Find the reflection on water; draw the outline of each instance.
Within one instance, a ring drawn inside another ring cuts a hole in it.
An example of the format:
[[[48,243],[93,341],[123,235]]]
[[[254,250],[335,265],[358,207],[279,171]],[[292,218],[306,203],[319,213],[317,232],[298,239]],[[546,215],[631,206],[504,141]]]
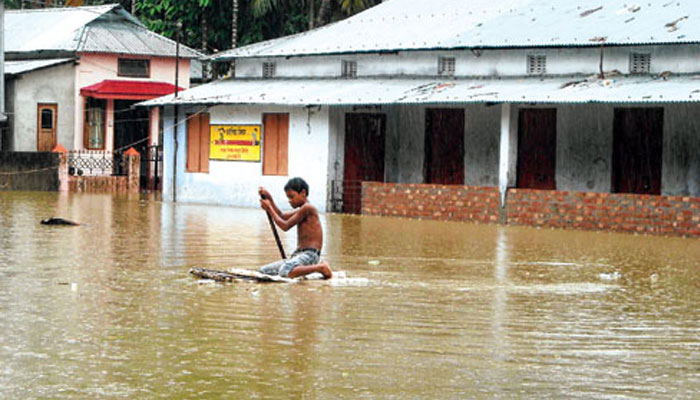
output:
[[[333,286],[320,281],[297,284],[212,284],[194,280],[186,274],[190,265],[216,268],[257,266],[275,259],[277,250],[264,213],[259,210],[160,203],[152,199],[109,195],[1,192],[0,205],[0,398],[308,398],[312,399],[405,398],[694,398],[700,390],[699,328],[700,244],[698,240],[337,215],[322,216],[327,243],[323,256],[338,270],[346,271],[348,279]],[[59,216],[83,223],[80,227],[46,227],[37,223],[48,216]],[[286,249],[292,250],[295,238],[292,231],[282,237]]]

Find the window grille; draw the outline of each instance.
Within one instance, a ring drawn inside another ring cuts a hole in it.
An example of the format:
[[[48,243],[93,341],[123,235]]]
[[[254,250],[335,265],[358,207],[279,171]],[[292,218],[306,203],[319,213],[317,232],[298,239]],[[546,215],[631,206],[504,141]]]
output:
[[[647,53],[632,53],[630,56],[630,73],[635,74],[641,74],[650,73],[651,54]]]
[[[529,75],[535,75],[546,74],[547,70],[546,66],[547,62],[547,59],[545,55],[528,55],[527,62],[527,70]]]
[[[275,76],[276,74],[276,63],[274,62],[263,62],[263,78],[271,78]]]
[[[343,60],[342,63],[342,76],[345,77],[356,77],[357,75],[357,62],[355,61]]]
[[[456,62],[454,57],[438,57],[438,76],[455,76],[455,66]]]

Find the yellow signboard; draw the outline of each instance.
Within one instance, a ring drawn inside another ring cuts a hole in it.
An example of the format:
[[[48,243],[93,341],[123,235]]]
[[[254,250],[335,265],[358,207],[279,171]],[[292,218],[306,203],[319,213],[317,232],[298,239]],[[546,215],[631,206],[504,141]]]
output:
[[[210,125],[210,159],[214,160],[237,161],[255,161],[259,162],[261,159],[261,125]]]

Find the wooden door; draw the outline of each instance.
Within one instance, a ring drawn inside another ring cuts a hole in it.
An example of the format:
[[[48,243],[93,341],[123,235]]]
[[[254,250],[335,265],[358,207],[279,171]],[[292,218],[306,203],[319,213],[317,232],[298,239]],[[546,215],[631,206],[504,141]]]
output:
[[[384,182],[385,134],[386,116],[381,114],[357,113],[359,114],[346,114],[344,178],[343,187],[343,212],[350,213],[359,213],[361,209],[361,182],[366,181]]]
[[[37,104],[37,151],[42,152],[50,152],[57,144],[57,104]]]
[[[556,109],[521,109],[519,113],[518,141],[517,178],[517,188],[523,188],[549,190],[556,190],[555,174],[556,160]]]
[[[661,194],[661,180],[663,121],[664,112],[663,108],[615,108],[614,113],[612,191],[616,193]]]
[[[464,153],[465,118],[463,109],[426,109],[425,151],[424,166],[424,177],[425,183],[463,185],[465,173],[464,166]]]

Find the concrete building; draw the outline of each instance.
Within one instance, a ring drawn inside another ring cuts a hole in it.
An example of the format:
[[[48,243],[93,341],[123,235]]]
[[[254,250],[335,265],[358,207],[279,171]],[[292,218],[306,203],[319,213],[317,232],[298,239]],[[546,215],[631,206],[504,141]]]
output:
[[[176,42],[150,31],[137,19],[117,5],[104,6],[13,10],[5,11],[5,76],[9,124],[2,141],[4,151],[49,151],[59,144],[70,150],[84,150],[111,154],[135,147],[147,158],[147,147],[159,145],[160,119],[157,107],[149,111],[132,107],[135,103],[173,93],[175,89],[176,64],[179,70],[178,87],[183,90],[189,87],[190,73],[190,60],[203,55],[181,45],[179,62],[176,63]]]
[[[700,12],[690,1],[653,0],[637,5],[624,0],[611,0],[600,6],[533,0],[510,2],[478,0],[391,0],[348,19],[304,33],[234,49],[214,56],[217,61],[236,61],[236,77],[144,103],[165,108],[165,197],[176,201],[257,206],[256,188],[262,184],[279,193],[289,176],[302,176],[311,182],[311,201],[322,210],[544,226],[688,235],[700,235]],[[249,139],[256,128],[264,135],[259,147]]]

